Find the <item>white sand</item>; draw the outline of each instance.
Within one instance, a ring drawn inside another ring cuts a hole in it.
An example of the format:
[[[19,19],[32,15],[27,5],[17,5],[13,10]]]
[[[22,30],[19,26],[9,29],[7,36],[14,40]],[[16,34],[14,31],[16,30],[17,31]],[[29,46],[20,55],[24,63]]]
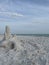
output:
[[[0,48],[0,65],[49,65],[49,37],[41,37],[27,36],[17,36],[17,38],[19,41],[19,43],[15,42],[18,44],[18,47],[20,42],[22,44],[20,46],[23,48],[18,51],[16,49],[16,51],[13,49],[8,50],[10,51],[6,51],[6,49],[2,48]],[[1,34],[0,36],[0,42],[2,40],[3,36],[2,37],[1,39]],[[15,40],[17,41],[16,38]]]

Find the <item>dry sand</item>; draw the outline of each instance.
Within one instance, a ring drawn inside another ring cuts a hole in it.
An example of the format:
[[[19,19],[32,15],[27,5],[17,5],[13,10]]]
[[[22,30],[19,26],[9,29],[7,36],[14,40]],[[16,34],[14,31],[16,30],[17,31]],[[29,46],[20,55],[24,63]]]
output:
[[[42,35],[41,37],[37,37],[37,36],[17,36],[17,38],[16,39],[14,37],[15,41],[16,41],[17,47],[23,47],[18,50],[10,49],[10,50],[6,51],[7,49],[4,48],[0,48],[0,65],[49,65],[49,37],[43,37]],[[3,35],[0,35],[0,42],[3,39],[4,36]],[[22,43],[20,44],[20,43]],[[18,40],[18,41],[17,40]],[[18,42],[18,43],[17,43]],[[1,43],[0,43],[1,44]]]

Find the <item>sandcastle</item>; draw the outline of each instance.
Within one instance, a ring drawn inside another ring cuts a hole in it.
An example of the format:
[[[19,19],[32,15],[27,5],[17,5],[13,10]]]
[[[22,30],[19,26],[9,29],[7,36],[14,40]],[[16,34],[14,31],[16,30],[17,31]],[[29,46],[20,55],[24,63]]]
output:
[[[19,50],[23,47],[21,47],[21,42],[18,40],[17,39],[16,35],[13,36],[10,32],[10,28],[7,26],[6,25],[4,36],[3,40],[0,46],[1,47],[2,47],[9,50],[13,49],[18,50]]]

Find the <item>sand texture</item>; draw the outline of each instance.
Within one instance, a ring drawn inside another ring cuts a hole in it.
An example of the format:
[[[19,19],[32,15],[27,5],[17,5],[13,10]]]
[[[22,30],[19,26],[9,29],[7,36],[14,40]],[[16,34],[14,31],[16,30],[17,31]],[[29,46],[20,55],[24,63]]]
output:
[[[11,38],[7,40],[3,40],[4,36],[2,35],[0,35],[0,47],[1,45],[0,50],[0,65],[49,65],[49,37],[43,37],[41,36],[42,37],[32,36],[17,36],[15,35]],[[15,46],[12,48],[11,46],[13,42]],[[5,46],[5,47],[4,48],[4,46]]]
[[[15,35],[11,35],[10,30],[11,29],[7,26],[6,25],[5,32],[3,35],[0,35],[0,65],[49,65],[49,37],[39,36],[19,36],[21,35],[18,36],[14,34]]]

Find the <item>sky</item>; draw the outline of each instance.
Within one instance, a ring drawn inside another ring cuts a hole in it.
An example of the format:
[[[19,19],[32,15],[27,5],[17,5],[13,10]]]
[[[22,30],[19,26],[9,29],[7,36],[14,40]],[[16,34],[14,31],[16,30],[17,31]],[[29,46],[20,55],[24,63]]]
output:
[[[49,34],[49,0],[0,0],[0,34],[4,33],[5,29],[5,27],[6,25],[10,27],[11,31],[11,33],[18,34]]]

